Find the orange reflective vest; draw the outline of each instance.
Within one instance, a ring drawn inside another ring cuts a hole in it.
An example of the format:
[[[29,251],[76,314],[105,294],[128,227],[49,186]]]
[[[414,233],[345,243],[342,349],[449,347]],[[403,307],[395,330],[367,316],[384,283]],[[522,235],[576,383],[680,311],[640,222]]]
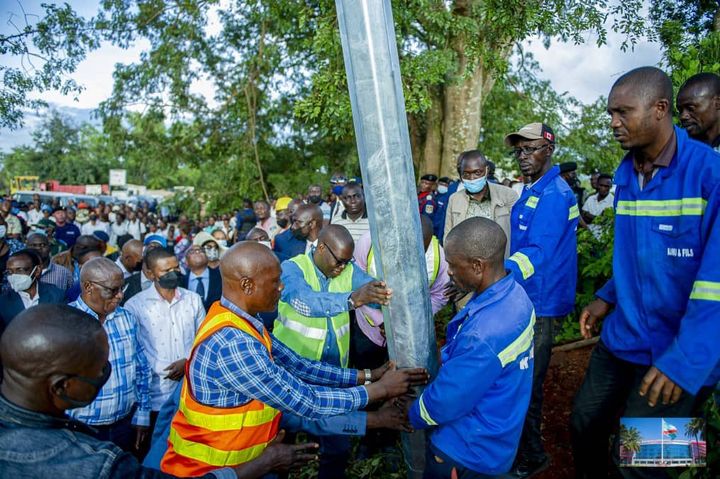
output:
[[[265,345],[271,357],[271,339],[267,331],[261,336],[251,323],[216,302],[212,306],[197,333],[189,359],[186,364],[185,377],[182,388],[178,410],[173,419],[168,439],[168,449],[161,462],[161,471],[181,477],[201,476],[217,468],[236,466],[250,461],[260,456],[268,444],[277,434],[281,415],[279,411],[255,399],[241,406],[225,408],[204,405],[195,400],[191,391],[189,377],[191,363],[198,346],[218,330],[227,327],[236,328],[252,336]]]

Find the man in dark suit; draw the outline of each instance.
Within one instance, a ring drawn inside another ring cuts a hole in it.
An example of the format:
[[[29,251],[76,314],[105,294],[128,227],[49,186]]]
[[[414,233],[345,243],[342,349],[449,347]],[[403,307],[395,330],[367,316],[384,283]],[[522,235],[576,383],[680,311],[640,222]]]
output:
[[[220,300],[222,293],[222,281],[219,268],[208,268],[208,258],[203,248],[200,246],[193,245],[188,250],[186,256],[186,262],[189,270],[188,274],[183,276],[181,283],[182,287],[199,294],[203,300],[203,304],[207,312],[213,303]]]
[[[42,271],[42,260],[36,251],[25,249],[12,254],[7,260],[7,281],[12,289],[0,295],[0,333],[22,311],[38,304],[64,304],[64,292],[55,286],[39,281]]]
[[[299,200],[293,200],[288,205],[285,211],[285,215],[287,222],[284,227],[280,224],[283,219],[278,221],[278,225],[286,229],[276,235],[273,242],[273,250],[281,263],[286,260],[305,252],[307,243],[306,238],[297,236],[293,232],[292,226],[296,218],[296,211],[303,203]],[[319,227],[322,228],[322,221]]]

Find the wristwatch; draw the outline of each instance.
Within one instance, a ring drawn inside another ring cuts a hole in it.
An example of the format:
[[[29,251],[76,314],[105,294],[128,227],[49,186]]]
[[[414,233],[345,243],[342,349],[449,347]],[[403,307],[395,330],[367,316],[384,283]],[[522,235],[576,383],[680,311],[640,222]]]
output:
[[[364,385],[367,385],[372,383],[371,377],[372,375],[372,371],[369,369],[364,369],[365,379]]]
[[[349,310],[354,310],[355,308],[355,304],[351,296],[349,296],[347,301],[348,309]]]

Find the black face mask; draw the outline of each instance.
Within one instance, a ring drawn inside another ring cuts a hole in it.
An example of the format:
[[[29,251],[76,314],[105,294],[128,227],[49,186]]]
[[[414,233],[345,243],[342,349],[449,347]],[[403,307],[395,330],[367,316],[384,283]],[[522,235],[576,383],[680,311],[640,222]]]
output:
[[[102,377],[98,378],[90,378],[78,375],[74,375],[68,376],[68,379],[73,378],[90,385],[94,387],[96,390],[91,399],[87,400],[77,400],[69,397],[64,394],[59,394],[58,397],[62,400],[70,404],[71,408],[81,408],[89,405],[96,399],[100,391],[109,379],[112,371],[111,363],[108,361],[103,369]]]
[[[138,272],[142,270],[142,260],[134,265],[131,271],[132,272]]]
[[[279,227],[284,228],[286,228],[289,223],[289,221],[287,218],[283,218],[281,219],[277,219],[276,221]]]
[[[176,271],[170,271],[162,276],[158,279],[158,283],[161,288],[170,290],[175,289],[179,286],[180,280],[181,279],[180,274]]]
[[[292,232],[293,237],[300,240],[306,240],[307,238],[307,236],[303,234],[302,229],[299,229],[295,230],[291,230]]]
[[[311,195],[309,196],[308,197],[308,201],[313,204],[317,204],[320,203],[322,199],[321,196],[317,195]]]

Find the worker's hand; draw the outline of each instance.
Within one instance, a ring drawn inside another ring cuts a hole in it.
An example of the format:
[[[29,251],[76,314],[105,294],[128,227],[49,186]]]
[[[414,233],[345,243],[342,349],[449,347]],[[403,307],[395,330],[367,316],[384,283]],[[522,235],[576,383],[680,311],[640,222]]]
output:
[[[410,387],[427,384],[429,377],[428,371],[424,368],[403,369],[399,370],[394,364],[383,376],[379,381],[366,386],[368,393],[369,401],[375,401],[388,399],[403,395],[410,391]]]
[[[384,428],[407,432],[414,432],[409,423],[406,411],[396,406],[394,400],[385,402],[377,411],[368,411],[366,429],[380,428]]]
[[[136,432],[135,439],[134,447],[135,451],[140,451],[143,446],[149,438],[150,427],[144,426],[133,426]]]
[[[612,305],[601,299],[597,298],[586,306],[582,311],[580,315],[580,332],[585,339],[591,338],[595,332],[597,321],[603,319],[611,309]]]
[[[263,459],[267,459],[267,463],[271,465],[273,471],[283,472],[300,468],[309,462],[318,459],[317,451],[319,447],[318,443],[284,444],[282,442],[285,437],[285,430],[280,430],[275,438],[262,453]]]
[[[444,293],[449,302],[455,303],[464,297],[467,293],[463,290],[459,289],[455,283],[451,281],[445,289]]]
[[[395,361],[389,361],[377,368],[376,368],[371,371],[371,376],[370,380],[373,382],[380,380],[387,371],[391,369],[395,368]]]
[[[169,371],[165,378],[172,380],[177,381],[181,380],[184,375],[186,359],[181,359],[174,362],[164,369],[164,371]]]
[[[661,395],[663,405],[673,404],[677,402],[682,394],[683,390],[653,365],[643,378],[639,391],[640,396],[647,397],[649,407],[654,407],[657,403]]]
[[[373,304],[388,305],[392,296],[392,290],[387,288],[386,283],[382,281],[371,281],[358,289],[351,294],[351,297],[356,308],[368,304]]]

